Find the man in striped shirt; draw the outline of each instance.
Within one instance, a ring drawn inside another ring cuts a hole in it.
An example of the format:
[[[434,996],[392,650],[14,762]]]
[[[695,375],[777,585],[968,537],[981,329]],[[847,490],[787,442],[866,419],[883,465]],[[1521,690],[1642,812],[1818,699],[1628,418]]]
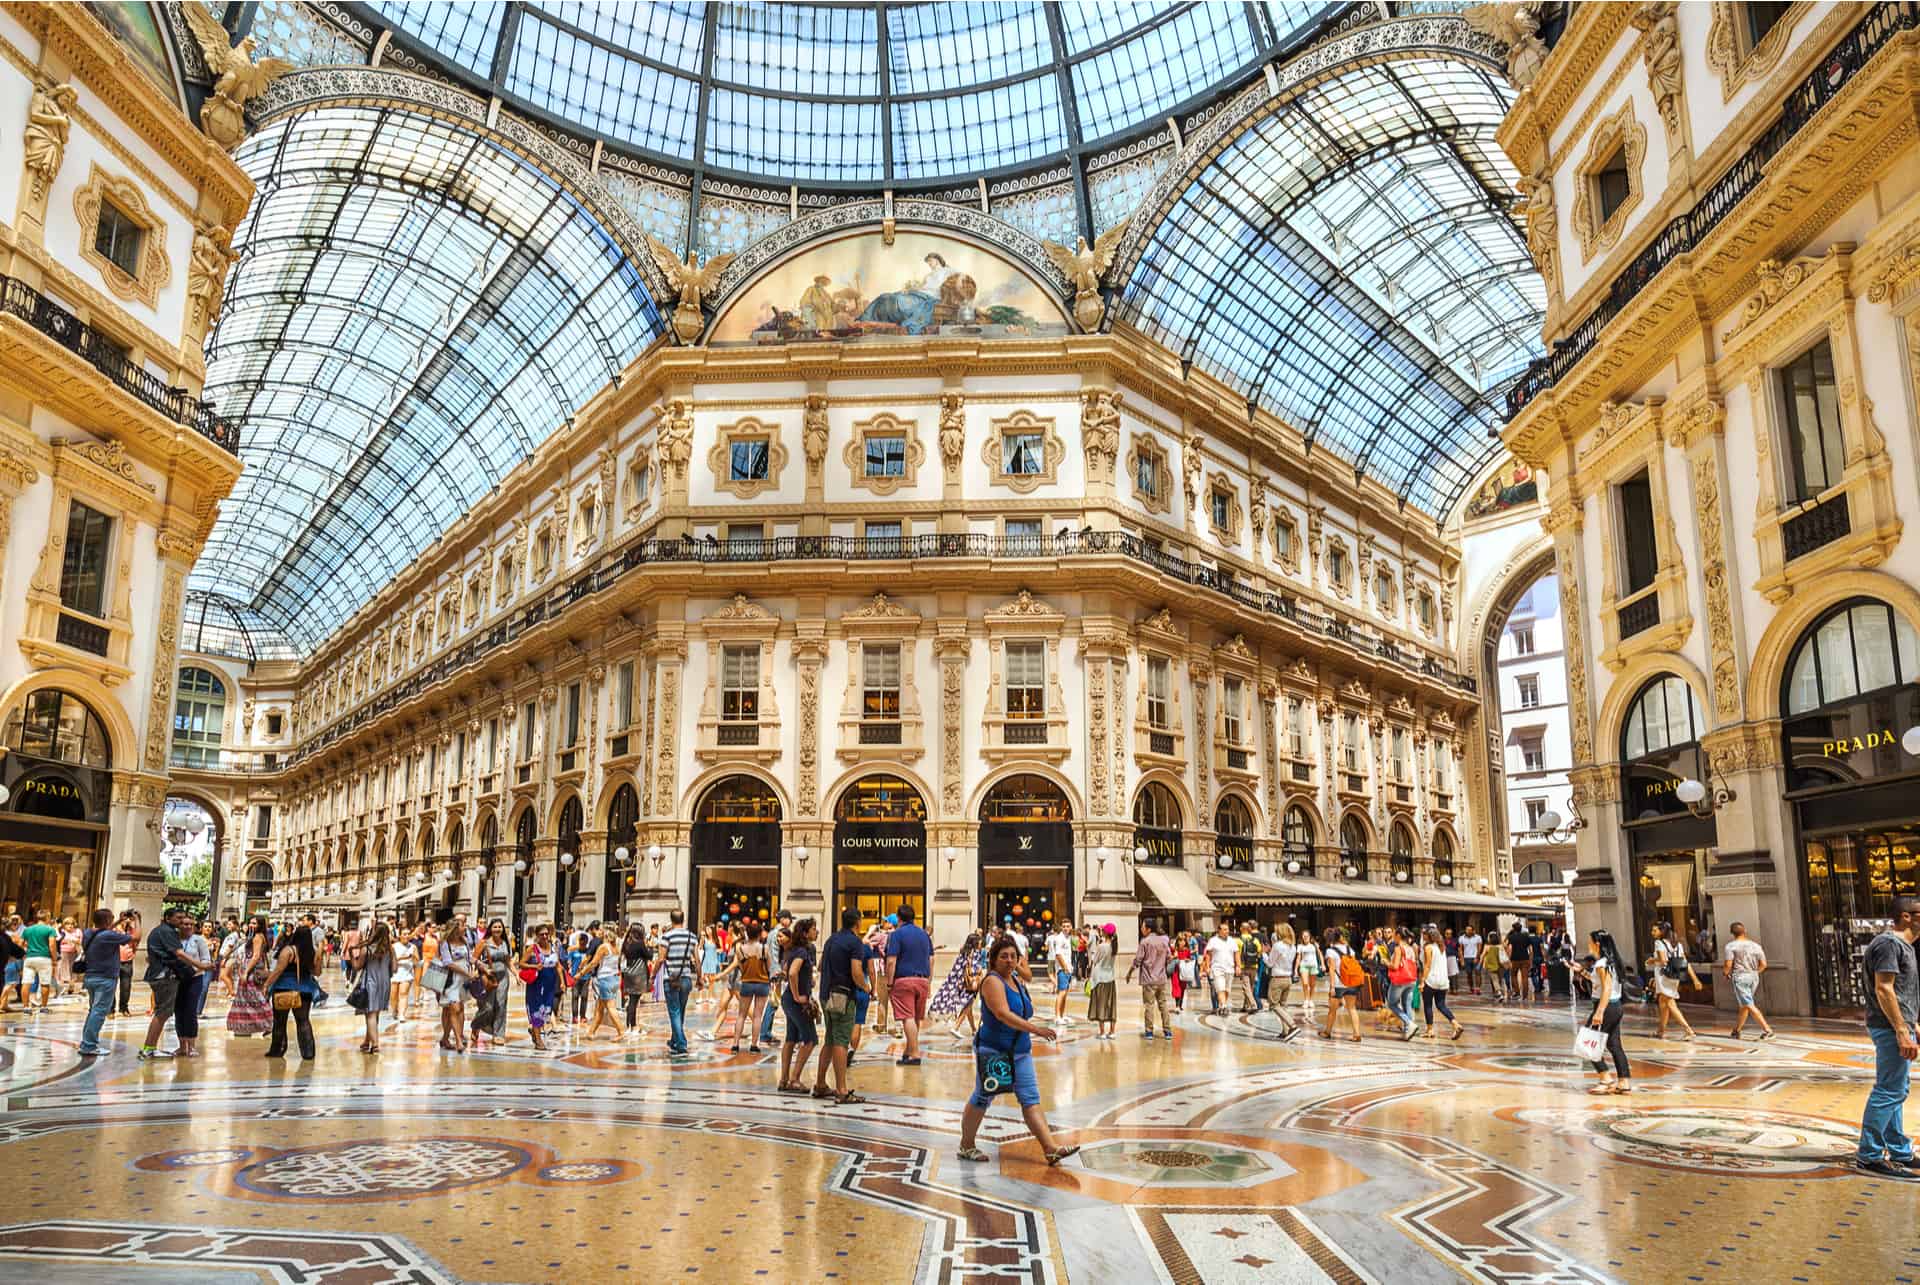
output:
[[[689,1051],[684,1028],[685,1008],[695,982],[699,950],[699,939],[685,927],[685,913],[679,909],[670,913],[670,928],[662,938],[664,991],[670,1026],[669,1051],[675,1055],[686,1055]]]

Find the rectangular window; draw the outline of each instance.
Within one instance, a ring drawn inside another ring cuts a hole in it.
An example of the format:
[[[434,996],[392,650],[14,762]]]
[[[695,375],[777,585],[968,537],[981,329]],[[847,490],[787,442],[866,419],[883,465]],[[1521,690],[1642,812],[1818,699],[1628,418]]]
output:
[[[1231,493],[1221,489],[1215,489],[1210,492],[1211,518],[1214,528],[1224,531],[1230,529],[1231,510],[1232,498]]]
[[[764,537],[764,527],[760,524],[728,524],[727,543],[730,548],[751,548],[760,544]]]
[[[863,718],[870,720],[896,720],[900,717],[901,649],[900,644],[863,644],[861,648],[863,675]]]
[[[1036,719],[1044,717],[1045,644],[1039,640],[1006,643],[1006,716],[1010,719]]]
[[[1005,520],[1005,534],[1010,539],[1040,539],[1043,535],[1042,521],[1038,519],[1022,518],[1010,518]]]
[[[1136,473],[1135,486],[1140,493],[1149,497],[1158,498],[1159,466],[1157,456],[1142,450],[1136,457]]]
[[[634,725],[634,662],[628,661],[616,666],[614,674],[614,693],[613,726],[614,730],[626,730]]]
[[[260,840],[266,840],[270,838],[272,826],[272,806],[268,804],[261,804],[255,808],[255,837]]]
[[[490,772],[497,757],[499,736],[500,722],[499,718],[495,717],[488,720],[485,744],[485,757],[487,770]]]
[[[1229,745],[1244,745],[1244,726],[1242,714],[1243,709],[1244,685],[1241,679],[1229,676],[1223,679],[1222,707],[1225,736]]]
[[[467,733],[462,731],[456,733],[454,740],[454,751],[450,766],[451,775],[457,779],[464,775],[467,755]]]
[[[869,552],[883,555],[900,552],[903,534],[902,525],[899,521],[867,521],[864,527],[864,533]]]
[[[110,201],[100,201],[94,244],[94,250],[131,278],[137,278],[145,230]]]
[[[536,704],[532,701],[523,703],[521,715],[519,758],[524,761],[533,758],[537,715]]]
[[[1648,474],[1643,471],[1616,487],[1619,532],[1622,557],[1623,597],[1641,591],[1652,584],[1657,573],[1658,557],[1655,536],[1655,518]]]
[[[763,481],[768,478],[769,458],[769,442],[764,439],[738,439],[730,442],[729,453],[730,480],[735,482],[752,481]]]
[[[1002,442],[1002,474],[1010,476],[1025,476],[1038,475],[1043,472],[1044,441],[1041,433],[1009,433],[1004,436]]]
[[[1431,633],[1434,623],[1434,606],[1432,596],[1422,591],[1417,600],[1417,606],[1420,623],[1423,630]]]
[[[266,717],[266,731],[269,736],[278,736],[282,734],[283,716],[277,713],[269,713]]]
[[[1516,676],[1516,690],[1519,709],[1534,709],[1540,705],[1539,683],[1538,674],[1524,674]]]
[[[1343,761],[1346,771],[1356,773],[1362,771],[1362,735],[1360,719],[1356,714],[1348,713],[1342,715],[1342,745]]]
[[[760,672],[760,647],[756,644],[723,646],[721,661],[721,719],[725,721],[750,722],[757,721]]]
[[[70,508],[63,560],[60,593],[62,605],[71,610],[95,617],[103,616],[109,546],[113,523],[111,517],[74,500]]]
[[[1748,50],[1759,44],[1786,15],[1792,8],[1791,0],[1773,0],[1773,2],[1755,2],[1741,5],[1744,12]]]
[[[1544,771],[1545,767],[1544,753],[1542,740],[1539,736],[1521,737],[1520,744],[1523,771],[1532,772]]]
[[[1305,736],[1306,720],[1304,703],[1299,698],[1290,698],[1288,702],[1288,721],[1289,755],[1295,759],[1306,759],[1306,741]]]
[[[425,773],[422,785],[423,791],[430,791],[436,787],[438,778],[438,749],[437,744],[428,747],[425,757]]]
[[[1147,691],[1146,708],[1149,727],[1155,730],[1167,730],[1170,726],[1170,661],[1161,657],[1149,657],[1147,663]]]
[[[1533,630],[1531,626],[1517,626],[1511,629],[1511,635],[1513,643],[1513,653],[1518,656],[1534,655],[1535,647]]]
[[[1593,175],[1594,192],[1599,209],[1600,219],[1603,224],[1625,203],[1631,193],[1631,177],[1625,149],[1623,145],[1616,149]]]
[[[578,745],[580,733],[582,689],[580,684],[574,683],[566,688],[562,727],[561,748],[573,748]]]
[[[1804,504],[1840,481],[1844,465],[1844,448],[1831,346],[1824,338],[1819,344],[1777,372],[1787,443],[1786,453],[1792,465],[1791,499]]]
[[[1376,577],[1375,589],[1376,603],[1378,610],[1383,614],[1391,614],[1392,609],[1393,583],[1390,576],[1383,574]]]
[[[1529,798],[1524,801],[1527,830],[1536,832],[1542,829],[1542,823],[1547,807],[1547,800],[1543,798]]]
[[[1409,759],[1408,755],[1409,739],[1407,729],[1395,727],[1392,734],[1391,755],[1393,779],[1397,782],[1405,782],[1409,780]]]
[[[864,443],[865,449],[864,464],[866,477],[903,477],[905,473],[906,444],[904,436],[895,435],[867,436]]]
[[[1434,788],[1441,793],[1451,792],[1451,752],[1448,742],[1440,737],[1433,740],[1433,766]]]

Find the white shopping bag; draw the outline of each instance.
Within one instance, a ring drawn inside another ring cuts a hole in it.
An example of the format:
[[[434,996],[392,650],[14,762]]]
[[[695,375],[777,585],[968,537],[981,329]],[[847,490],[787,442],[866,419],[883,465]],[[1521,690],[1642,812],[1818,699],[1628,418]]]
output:
[[[1584,1025],[1577,1029],[1574,1041],[1574,1054],[1583,1061],[1597,1061],[1603,1056],[1607,1043],[1606,1035],[1599,1029]]]

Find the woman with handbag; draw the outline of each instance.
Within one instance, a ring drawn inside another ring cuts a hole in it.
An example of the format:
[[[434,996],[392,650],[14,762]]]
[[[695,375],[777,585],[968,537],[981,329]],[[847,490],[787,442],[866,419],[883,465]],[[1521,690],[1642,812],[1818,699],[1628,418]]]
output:
[[[267,977],[272,965],[268,926],[264,917],[256,915],[248,922],[244,944],[236,951],[235,992],[226,1020],[228,1034],[241,1037],[266,1034],[273,1024],[273,1012],[265,989]]]
[[[400,934],[395,937],[393,948],[393,969],[390,987],[390,1007],[395,1014],[393,1025],[406,1021],[416,982],[417,945],[410,935]]]
[[[1631,1093],[1631,1072],[1620,1031],[1623,1012],[1622,965],[1612,935],[1601,929],[1590,933],[1594,962],[1589,972],[1594,1004],[1585,1028],[1576,1036],[1576,1052],[1592,1058],[1595,1068],[1601,1075],[1600,1084],[1587,1091],[1594,1096]],[[1601,1056],[1603,1051],[1611,1057],[1611,1070]]]
[[[1095,1039],[1113,1040],[1116,1034],[1117,1014],[1117,990],[1115,961],[1117,956],[1116,925],[1106,924],[1093,933],[1088,950],[1088,968],[1089,1020],[1095,1027]]]
[[[1388,959],[1387,972],[1387,1008],[1401,1023],[1403,1028],[1402,1039],[1409,1042],[1418,1032],[1418,1026],[1411,1009],[1410,1000],[1417,974],[1412,930],[1405,925],[1400,925]]]
[[[1058,1147],[1042,1110],[1032,1055],[1032,1037],[1058,1041],[1057,1030],[1033,1023],[1034,1002],[1025,984],[1017,975],[1018,948],[1010,937],[1001,936],[989,947],[989,970],[981,983],[982,1025],[975,1041],[976,1083],[963,1111],[959,1158],[969,1162],[985,1162],[991,1157],[975,1144],[978,1130],[995,1095],[1012,1091],[1030,1132],[1041,1145],[1048,1166],[1056,1166],[1079,1150],[1079,1146]]]
[[[982,938],[979,932],[969,934],[958,953],[949,974],[932,1000],[928,1010],[929,1020],[950,1015],[949,1032],[956,1042],[969,1038],[975,1026],[972,1010],[982,969],[978,959]],[[963,1033],[960,1025],[965,1021],[968,1031]]]
[[[1451,1039],[1458,1041],[1464,1033],[1464,1027],[1454,1015],[1448,1003],[1451,979],[1447,966],[1447,953],[1439,928],[1429,923],[1424,930],[1425,943],[1421,948],[1422,969],[1421,978],[1423,1007],[1427,1034],[1432,1037],[1436,1010],[1448,1020],[1452,1029]]]
[[[541,924],[527,943],[520,958],[518,972],[525,989],[525,1000],[530,1037],[534,1048],[543,1051],[547,1050],[542,1031],[551,1022],[559,991],[559,956],[554,946],[552,925]]]
[[[392,992],[395,957],[391,931],[385,923],[376,921],[372,928],[366,932],[356,947],[357,967],[354,984],[348,995],[348,1004],[362,1013],[365,1020],[365,1037],[359,1047],[363,1054],[379,1053],[379,1027],[381,1016],[388,1008]]]
[[[438,1046],[448,1051],[466,1052],[468,1046],[465,1027],[465,1004],[468,984],[475,975],[465,916],[459,913],[440,935],[439,947],[424,983],[433,993],[440,1009],[442,1033]]]
[[[804,1095],[808,1090],[801,1082],[819,1042],[817,1027],[821,1012],[814,996],[817,924],[813,918],[806,916],[795,923],[782,958],[785,985],[779,1000],[785,1022],[778,1091]]]
[[[1695,1032],[1679,1008],[1678,999],[1683,978],[1694,990],[1702,986],[1687,957],[1684,941],[1676,935],[1671,923],[1663,921],[1652,926],[1654,953],[1646,962],[1652,972],[1654,992],[1657,1000],[1656,1039],[1665,1040],[1669,1021],[1677,1021],[1685,1032],[1684,1042],[1695,1040]]]
[[[640,1039],[648,1029],[639,1022],[639,1005],[650,993],[650,976],[653,953],[641,924],[634,922],[628,926],[621,949],[620,984],[626,1007],[625,1013],[627,1039]]]
[[[302,925],[284,937],[274,966],[265,979],[265,990],[270,997],[272,1009],[272,1036],[266,1056],[273,1059],[284,1058],[287,1046],[287,1023],[290,1014],[296,1028],[298,1049],[303,1060],[310,1061],[315,1057],[315,1042],[310,1013],[319,990],[315,975],[318,960],[311,929]]]
[[[583,1042],[592,1039],[603,1023],[612,1027],[614,1040],[624,1040],[625,1032],[617,1007],[621,986],[621,962],[614,924],[605,924],[590,939],[582,971],[591,989],[595,1006],[592,1021],[581,1038]]]
[[[477,977],[486,979],[487,985],[477,1004],[470,1026],[475,1045],[487,1038],[502,1044],[507,1042],[508,1006],[514,951],[503,920],[496,918],[489,922],[485,937],[475,949],[473,956]]]

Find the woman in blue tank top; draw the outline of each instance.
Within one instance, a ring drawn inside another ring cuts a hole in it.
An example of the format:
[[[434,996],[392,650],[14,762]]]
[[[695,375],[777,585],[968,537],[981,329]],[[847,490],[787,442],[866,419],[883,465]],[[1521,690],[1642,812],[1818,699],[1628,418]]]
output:
[[[1059,1038],[1055,1029],[1033,1023],[1034,1006],[1031,995],[1018,975],[1019,949],[1011,937],[1003,936],[994,941],[988,952],[988,970],[980,985],[981,1025],[975,1040],[976,1085],[964,1108],[959,1157],[965,1161],[984,1162],[990,1157],[975,1145],[976,1135],[995,1094],[1012,1091],[1031,1133],[1042,1146],[1048,1165],[1056,1165],[1079,1150],[1077,1146],[1058,1148],[1040,1105],[1040,1094],[1032,1057],[1032,1040],[1036,1036],[1052,1042]]]

